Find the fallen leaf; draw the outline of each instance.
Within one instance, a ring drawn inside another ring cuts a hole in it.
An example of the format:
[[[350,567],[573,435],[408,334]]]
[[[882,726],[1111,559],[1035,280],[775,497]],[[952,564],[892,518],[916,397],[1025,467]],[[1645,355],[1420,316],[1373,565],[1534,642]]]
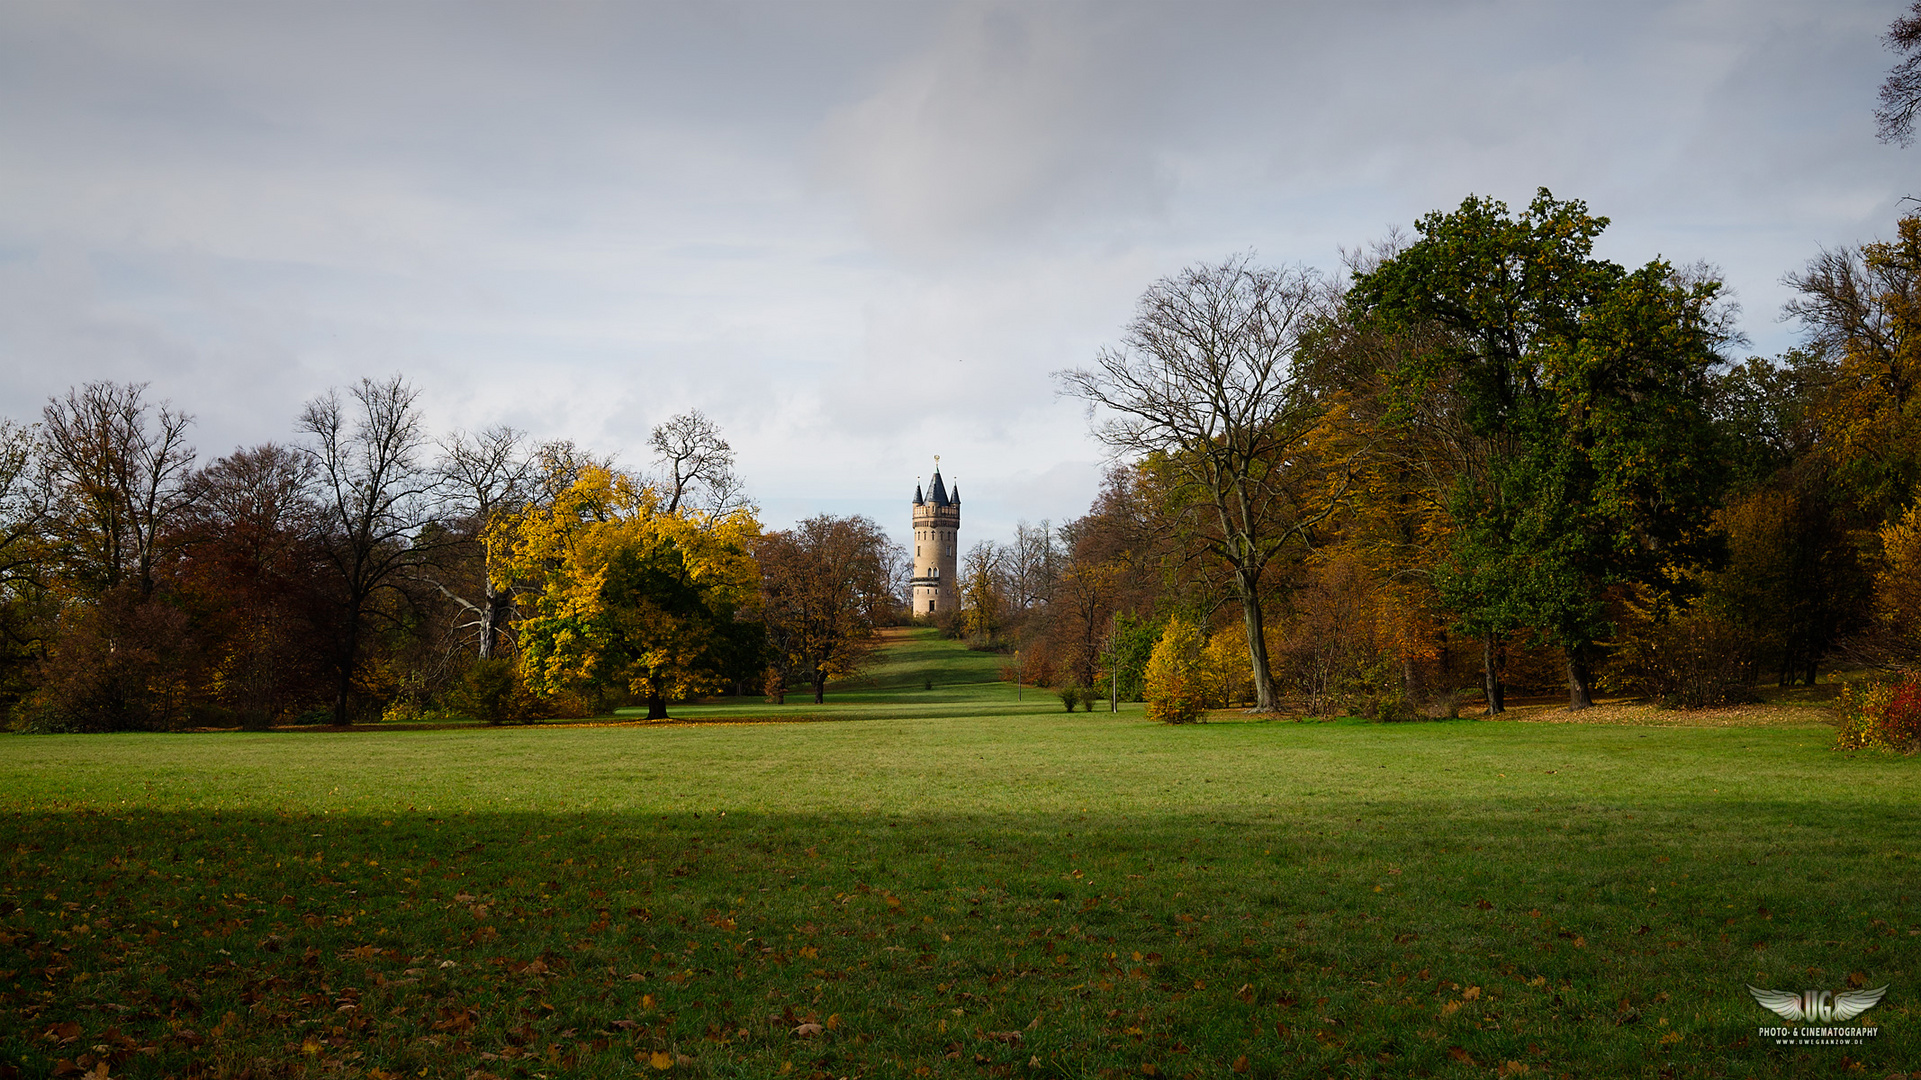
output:
[[[674,1066],[674,1058],[670,1054],[660,1051],[655,1051],[650,1055],[649,1063],[655,1070],[666,1071]]]
[[[810,1038],[821,1034],[825,1028],[819,1023],[808,1022],[797,1025],[792,1031],[795,1036],[803,1038]]]
[[[1449,1057],[1457,1062],[1471,1065],[1474,1063],[1471,1054],[1463,1048],[1459,1046],[1450,1046],[1447,1051]]]
[[[1249,1071],[1250,1065],[1248,1057],[1243,1054],[1235,1059],[1231,1067],[1234,1072],[1239,1073],[1245,1073]]]

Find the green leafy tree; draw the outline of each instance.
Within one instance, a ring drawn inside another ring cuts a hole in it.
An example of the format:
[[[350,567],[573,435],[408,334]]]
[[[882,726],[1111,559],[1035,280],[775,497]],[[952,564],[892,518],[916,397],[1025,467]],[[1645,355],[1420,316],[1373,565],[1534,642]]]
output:
[[[1165,625],[1163,621],[1122,613],[1116,618],[1107,649],[1102,653],[1102,661],[1117,689],[1118,701],[1137,701],[1142,699],[1145,669]]]
[[[1420,325],[1437,344],[1417,354],[1400,377],[1413,393],[1446,390],[1460,398],[1474,450],[1446,499],[1453,527],[1448,561],[1436,578],[1440,593],[1466,630],[1485,638],[1490,665],[1502,637],[1526,626],[1551,636],[1567,653],[1570,708],[1584,708],[1592,702],[1592,668],[1611,629],[1604,604],[1609,587],[1630,582],[1670,592],[1684,586],[1684,569],[1716,558],[1711,513],[1722,486],[1723,462],[1707,410],[1718,346],[1729,338],[1715,280],[1699,272],[1683,273],[1658,260],[1634,271],[1592,256],[1593,241],[1608,224],[1578,201],[1559,201],[1543,188],[1525,212],[1514,216],[1497,200],[1471,196],[1454,213],[1432,213],[1417,224],[1418,240],[1357,279],[1349,298],[1361,316]]]

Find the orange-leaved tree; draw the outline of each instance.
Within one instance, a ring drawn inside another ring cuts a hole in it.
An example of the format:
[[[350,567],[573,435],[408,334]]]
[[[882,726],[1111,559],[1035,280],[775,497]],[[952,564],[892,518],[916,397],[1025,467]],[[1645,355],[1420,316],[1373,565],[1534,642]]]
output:
[[[756,617],[758,570],[749,549],[761,529],[751,510],[739,509],[719,516],[665,511],[655,490],[598,464],[586,464],[552,501],[529,507],[501,524],[510,531],[510,558],[494,571],[505,581],[533,581],[538,584],[519,629],[522,675],[537,693],[581,692],[603,699],[630,696],[647,701],[649,719],[667,718],[666,701],[713,689],[760,666],[763,632]]]
[[[844,518],[822,514],[761,538],[756,550],[762,572],[761,597],[775,670],[772,678],[782,689],[789,674],[804,675],[812,687],[815,704],[823,702],[827,680],[854,674],[877,646],[876,628],[892,616],[901,604],[893,589],[894,568],[906,555],[873,520],[859,516]]]

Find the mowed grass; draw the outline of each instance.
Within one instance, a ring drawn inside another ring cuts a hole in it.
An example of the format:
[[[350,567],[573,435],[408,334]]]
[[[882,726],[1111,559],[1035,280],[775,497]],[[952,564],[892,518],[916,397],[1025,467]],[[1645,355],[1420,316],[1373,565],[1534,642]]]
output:
[[[1823,725],[1707,728],[1504,723],[1149,725],[1137,711],[1064,714],[1050,696],[1016,705],[1012,687],[957,679],[928,692],[905,666],[899,680],[794,711],[823,723],[0,739],[0,1061],[31,1077],[107,1066],[111,1075],[558,1077],[1229,1076],[1808,1076],[1921,1070],[1916,761],[1831,753]],[[1741,986],[1839,990],[1853,977],[1890,988],[1868,1046],[1780,1049],[1757,1036],[1771,1022]],[[938,668],[940,645],[915,638],[919,666]]]

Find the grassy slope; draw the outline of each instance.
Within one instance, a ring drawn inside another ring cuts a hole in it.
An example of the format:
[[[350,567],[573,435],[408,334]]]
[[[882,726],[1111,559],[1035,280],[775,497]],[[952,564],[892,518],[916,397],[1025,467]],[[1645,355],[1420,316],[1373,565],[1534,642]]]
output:
[[[925,627],[883,631],[884,650],[857,677],[829,682],[822,706],[813,704],[811,688],[802,687],[789,691],[785,704],[773,705],[758,697],[714,700],[709,704],[673,706],[675,718],[698,722],[728,719],[788,720],[895,718],[907,715],[919,718],[1001,715],[1062,709],[1054,693],[1029,687],[1023,691],[999,679],[999,670],[1009,659],[995,654],[971,651]],[[624,718],[644,716],[644,707],[619,710]]]
[[[1144,1075],[1229,1075],[1241,1056],[1249,1075],[1485,1075],[1512,1062],[1544,1075],[1826,1075],[1858,1059],[1881,1071],[1919,1064],[1914,761],[1830,754],[1823,726],[1685,728],[1490,723],[1148,726],[1136,712],[1064,715],[1049,699],[1016,706],[1009,686],[951,680],[914,690],[944,646],[918,637],[879,682],[805,714],[860,722],[350,734],[18,738],[0,742],[0,913],[0,1063],[17,1059],[29,1076],[102,1045],[119,1073],[240,1072],[265,1058],[301,1072],[615,1076],[663,1064],[683,1075]],[[1755,1041],[1761,1015],[1740,985],[1837,988],[1850,972],[1894,987],[1875,1013],[1885,1033],[1867,1048],[1776,1051]],[[949,653],[980,675],[995,658]],[[808,1018],[834,1025],[809,1038],[792,1034]]]

